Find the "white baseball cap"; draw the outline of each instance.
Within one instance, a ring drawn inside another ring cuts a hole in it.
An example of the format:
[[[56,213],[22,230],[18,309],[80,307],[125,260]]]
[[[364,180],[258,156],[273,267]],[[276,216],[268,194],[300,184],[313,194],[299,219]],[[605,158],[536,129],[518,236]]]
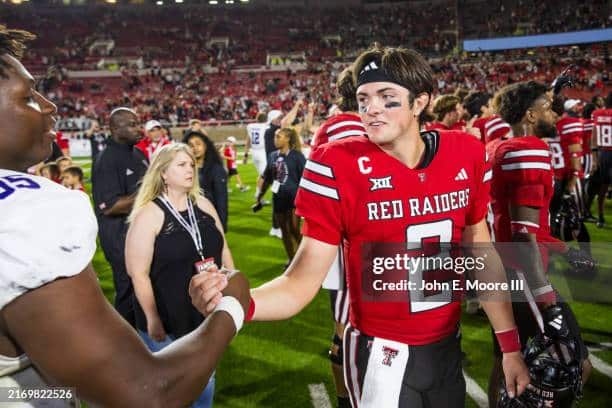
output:
[[[234,136],[229,136],[227,139],[228,142],[232,143],[236,143],[237,140],[236,139]]]
[[[152,130],[153,128],[158,127],[162,128],[162,126],[160,122],[156,120],[150,120],[146,122],[145,126],[145,130],[148,132]]]
[[[575,99],[569,99],[564,102],[564,109],[565,111],[569,111],[582,101]]]
[[[283,115],[282,111],[278,110],[270,110],[272,111],[268,112],[267,118],[268,122],[270,122],[278,118]]]

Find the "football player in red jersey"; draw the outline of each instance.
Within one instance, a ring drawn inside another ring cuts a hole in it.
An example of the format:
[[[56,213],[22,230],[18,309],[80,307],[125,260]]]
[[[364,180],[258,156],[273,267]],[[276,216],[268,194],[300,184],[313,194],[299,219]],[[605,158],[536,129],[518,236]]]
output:
[[[385,407],[406,406],[465,407],[465,383],[462,373],[459,331],[460,303],[445,291],[432,294],[421,291],[423,270],[401,270],[402,275],[415,283],[415,290],[394,292],[367,285],[373,277],[372,266],[376,260],[370,256],[369,249],[418,248],[425,242],[462,243],[491,242],[485,219],[489,197],[489,173],[483,145],[472,136],[461,132],[436,131],[419,133],[420,122],[433,90],[432,70],[422,56],[412,50],[376,47],[361,54],[353,65],[359,110],[369,138],[352,137],[326,144],[313,151],[304,171],[296,201],[297,213],[305,219],[303,230],[304,236],[297,254],[285,274],[254,290],[252,314],[255,320],[279,320],[294,316],[308,304],[316,294],[337,252],[337,245],[343,244],[347,284],[350,292],[350,322],[344,337],[345,376],[353,407]],[[507,293],[496,293],[502,300],[481,302],[502,343],[504,373],[511,395],[521,394],[529,382]],[[485,258],[487,281],[496,284],[506,281],[500,258],[494,253]]]
[[[460,100],[458,96],[450,94],[442,95],[436,98],[433,104],[433,113],[435,116],[436,120],[427,126],[425,130],[455,130],[454,127],[461,119],[460,115],[462,110]]]
[[[342,246],[340,246],[338,254],[323,284],[324,288],[329,289],[333,317],[335,322],[335,330],[329,355],[331,361],[337,397],[337,408],[350,407],[350,402],[344,381],[343,366],[343,346],[342,339],[348,319],[349,301],[344,272],[344,264],[342,256]],[[329,142],[350,137],[366,137],[365,128],[357,112],[358,108],[355,97],[355,87],[350,66],[339,74],[336,86],[339,97],[337,101],[336,113],[325,121],[318,129],[313,142],[313,150]]]
[[[493,98],[490,94],[483,92],[473,92],[468,95],[464,101],[464,105],[472,118],[472,122],[471,126],[479,130],[481,141],[485,144],[493,140],[504,138],[511,136],[511,127],[497,115],[491,105]]]
[[[605,225],[604,212],[604,204],[607,192],[612,179],[612,92],[606,97],[606,109],[596,109],[592,115],[594,125],[592,139],[592,149],[596,154],[593,158],[593,172],[597,171],[601,179],[601,183],[598,195],[598,220],[597,225],[600,229]]]
[[[554,133],[554,124],[558,116],[552,109],[553,97],[544,84],[533,81],[511,85],[503,89],[496,98],[499,112],[503,119],[513,126],[514,137],[503,142],[496,142],[491,152],[493,178],[491,190],[495,237],[497,242],[518,242],[517,246],[506,248],[501,252],[509,279],[524,276],[528,284],[527,294],[513,303],[514,315],[517,321],[522,345],[526,344],[528,338],[535,336],[540,330],[531,308],[540,308],[545,334],[553,339],[570,336],[578,346],[580,362],[585,362],[583,376],[585,380],[590,368],[587,358],[588,353],[580,337],[579,330],[575,317],[566,303],[558,302],[557,295],[548,281],[545,273],[548,263],[548,246],[552,250],[564,253],[571,265],[587,258],[578,251],[569,248],[563,243],[550,236],[548,207],[553,194],[552,175],[549,147],[542,139]],[[497,342],[494,338],[495,361],[489,384],[489,406],[497,406],[501,376],[501,353]],[[548,324],[559,316],[565,317],[563,326]],[[537,303],[537,307],[525,301],[532,297]],[[548,242],[547,246],[537,245]]]

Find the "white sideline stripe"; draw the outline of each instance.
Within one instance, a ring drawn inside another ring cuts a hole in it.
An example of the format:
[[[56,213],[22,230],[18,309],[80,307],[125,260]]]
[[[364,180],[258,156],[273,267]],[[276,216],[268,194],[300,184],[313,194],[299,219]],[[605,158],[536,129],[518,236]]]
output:
[[[332,168],[309,160],[309,161],[306,162],[305,168],[317,174],[325,176],[329,178],[333,178],[334,177]]]
[[[465,379],[467,394],[472,398],[479,408],[488,408],[488,397],[484,390],[476,383],[476,381],[469,376],[467,374],[464,370],[463,373]]]
[[[349,130],[347,131],[341,132],[332,136],[329,137],[329,141],[333,141],[341,139],[350,136],[361,136],[365,134],[365,130]]]
[[[337,190],[332,188],[321,185],[310,181],[303,177],[300,182],[299,186],[305,189],[318,194],[334,199],[339,200],[339,198]]]
[[[327,130],[328,133],[333,131],[339,128],[343,127],[356,126],[362,128],[365,132],[365,127],[363,123],[362,122],[354,121],[343,121],[329,127]]]
[[[572,133],[583,132],[583,129],[581,128],[570,128],[572,129],[567,129],[562,131],[561,133],[564,134],[568,134]]]
[[[548,150],[539,150],[533,149],[531,150],[521,150],[517,151],[509,152],[504,155],[504,159],[532,156],[544,157],[548,157],[550,153],[549,152]]]
[[[497,130],[503,128],[505,128],[510,129],[511,127],[506,123],[500,123],[486,130],[486,135],[489,136]]]
[[[485,129],[487,129],[493,125],[498,123],[503,121],[502,120],[501,118],[494,118],[496,119],[492,119],[485,123]]]
[[[592,353],[594,349],[589,347],[589,351],[592,351],[589,355],[589,359],[595,369],[609,378],[612,378],[612,366],[608,364]]]
[[[331,402],[328,395],[325,387],[323,383],[318,384],[309,384],[308,386],[310,395],[312,402],[314,408],[332,408]]]
[[[501,166],[502,170],[506,170],[527,169],[537,169],[550,170],[550,164],[546,163],[536,162],[523,162],[519,163],[516,163],[504,165]]]

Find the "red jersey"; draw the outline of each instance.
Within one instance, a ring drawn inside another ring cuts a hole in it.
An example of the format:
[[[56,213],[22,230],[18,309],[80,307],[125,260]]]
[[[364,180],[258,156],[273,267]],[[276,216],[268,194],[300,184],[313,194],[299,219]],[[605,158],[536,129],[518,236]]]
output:
[[[226,158],[227,168],[228,170],[237,168],[236,159],[236,150],[231,146],[227,145],[224,150],[224,157]]]
[[[568,178],[572,174],[571,159],[572,154],[568,148],[573,145],[582,145],[583,141],[583,125],[580,119],[566,116],[560,119],[556,125],[558,137],[549,142],[550,150],[552,154],[552,163],[554,171],[554,177],[558,180],[563,180]]]
[[[135,146],[141,150],[145,155],[149,161],[150,161],[155,153],[164,146],[171,143],[171,142],[167,137],[163,136],[157,142],[153,142],[149,137],[145,137],[138,142]]]
[[[605,150],[612,150],[612,109],[598,109],[592,112],[592,117],[596,136],[595,141],[598,148]]]
[[[435,130],[441,130],[446,131],[451,129],[444,124],[444,123],[436,121],[432,122],[430,122],[425,125],[425,129],[426,131]]]
[[[592,136],[594,125],[593,119],[582,119],[583,126],[582,141],[582,146],[583,154],[591,154],[591,144]]]
[[[496,242],[512,242],[512,222],[509,211],[510,205],[535,207],[540,210],[540,219],[538,225],[528,224],[533,228],[538,228],[535,233],[537,242],[550,242],[549,206],[553,193],[553,175],[549,148],[545,142],[534,136],[526,136],[506,140],[491,146],[491,164],[493,172],[493,180],[491,184],[491,205],[494,216],[494,229]],[[515,268],[520,268],[516,257],[506,251],[500,251],[504,265]],[[541,246],[542,261],[546,270],[548,256],[546,248]]]
[[[61,131],[57,131],[56,134],[56,142],[59,147],[62,151],[68,150],[69,148],[69,139],[66,137],[64,135]]]
[[[453,130],[461,131],[465,131],[466,121],[462,119],[458,121],[453,125],[452,125],[450,129]]]
[[[315,135],[311,147],[315,148],[330,141],[338,140],[350,136],[364,136],[366,133],[365,128],[361,120],[359,115],[351,113],[342,113],[329,118],[320,126]]]
[[[455,332],[460,316],[460,302],[456,300],[437,301],[420,291],[401,292],[401,299],[390,302],[376,298],[378,293],[367,299],[367,284],[372,277],[370,268],[377,253],[369,248],[372,243],[380,243],[384,249],[394,245],[405,248],[409,242],[420,244],[431,240],[442,243],[461,242],[464,227],[480,222],[486,215],[489,198],[489,182],[491,175],[482,144],[472,136],[462,132],[449,131],[423,133],[430,152],[428,164],[423,168],[411,169],[383,151],[367,138],[349,138],[324,145],[313,151],[305,167],[296,200],[296,214],[305,218],[302,234],[332,245],[343,244],[346,277],[350,295],[350,321],[352,326],[367,334],[415,345],[433,343]],[[414,279],[411,272],[401,271],[409,279]]]
[[[489,117],[476,119],[473,124],[473,126],[479,129],[481,134],[482,142],[486,144],[493,140],[500,139],[506,137],[512,131],[511,126],[497,115],[494,115]]]

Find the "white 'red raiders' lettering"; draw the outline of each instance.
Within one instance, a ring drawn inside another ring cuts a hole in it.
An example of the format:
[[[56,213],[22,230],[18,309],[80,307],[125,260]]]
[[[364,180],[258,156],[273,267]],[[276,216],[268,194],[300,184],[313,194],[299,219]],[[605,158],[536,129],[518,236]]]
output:
[[[403,218],[403,208],[401,200],[395,200],[391,201],[387,201],[375,202],[367,203],[368,215],[368,220],[385,220]]]
[[[466,189],[447,193],[415,198],[410,198],[408,201],[411,216],[420,216],[443,213],[467,207],[469,200],[469,188]]]
[[[371,161],[369,157],[363,156],[357,160],[359,169],[362,174],[368,174],[372,172],[372,168],[373,167],[369,166],[366,167],[365,163],[367,163]]]

